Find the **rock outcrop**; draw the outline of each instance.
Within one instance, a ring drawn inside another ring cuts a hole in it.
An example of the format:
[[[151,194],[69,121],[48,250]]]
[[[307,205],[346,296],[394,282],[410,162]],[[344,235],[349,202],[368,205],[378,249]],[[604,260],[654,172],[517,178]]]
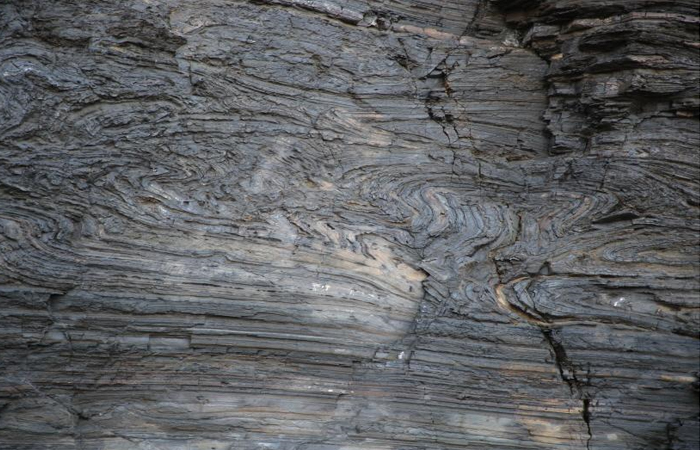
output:
[[[698,1],[276,0],[54,0],[15,0],[0,7],[0,449],[173,449],[177,450],[480,449],[692,450],[700,448],[698,391],[700,307],[698,109]]]

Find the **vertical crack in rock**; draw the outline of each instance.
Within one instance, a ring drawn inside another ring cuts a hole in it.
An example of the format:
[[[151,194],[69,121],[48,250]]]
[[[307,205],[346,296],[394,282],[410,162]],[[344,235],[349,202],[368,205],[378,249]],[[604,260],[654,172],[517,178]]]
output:
[[[588,436],[585,448],[590,449],[590,442],[593,436],[590,422],[591,418],[590,407],[591,398],[586,390],[586,385],[579,380],[576,373],[576,369],[569,359],[563,346],[554,336],[554,330],[550,328],[540,328],[541,331],[549,347],[554,362],[557,368],[561,378],[567,385],[570,391],[571,395],[578,399],[582,402],[582,408],[581,412],[582,418],[586,426]]]
[[[588,436],[586,443],[586,448],[590,450],[590,442],[593,437],[591,429],[590,420],[591,419],[589,407],[590,407],[590,399],[586,398],[582,399],[583,405],[582,417],[586,425]]]

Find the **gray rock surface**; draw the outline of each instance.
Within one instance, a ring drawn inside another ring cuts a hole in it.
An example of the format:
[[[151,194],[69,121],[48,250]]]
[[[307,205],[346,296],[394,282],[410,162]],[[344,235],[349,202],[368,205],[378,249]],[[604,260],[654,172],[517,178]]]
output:
[[[505,449],[699,449],[698,384],[700,306],[698,110],[698,1],[285,0],[5,0],[0,7],[0,449],[348,450]]]

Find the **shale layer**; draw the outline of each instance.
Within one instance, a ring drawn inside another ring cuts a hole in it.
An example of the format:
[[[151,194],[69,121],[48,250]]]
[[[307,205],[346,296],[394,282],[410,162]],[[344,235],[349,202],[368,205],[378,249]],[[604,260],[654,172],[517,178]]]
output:
[[[700,304],[698,110],[698,1],[281,0],[14,0],[0,6],[0,449],[345,450],[441,449],[698,450],[698,392]]]

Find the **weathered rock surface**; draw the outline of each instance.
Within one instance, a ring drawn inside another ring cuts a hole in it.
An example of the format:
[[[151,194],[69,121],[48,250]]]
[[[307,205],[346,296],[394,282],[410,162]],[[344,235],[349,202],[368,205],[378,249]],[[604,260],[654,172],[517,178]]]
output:
[[[273,0],[85,0],[15,0],[0,8],[0,449],[645,449],[698,449],[699,269],[698,1],[693,1]]]

